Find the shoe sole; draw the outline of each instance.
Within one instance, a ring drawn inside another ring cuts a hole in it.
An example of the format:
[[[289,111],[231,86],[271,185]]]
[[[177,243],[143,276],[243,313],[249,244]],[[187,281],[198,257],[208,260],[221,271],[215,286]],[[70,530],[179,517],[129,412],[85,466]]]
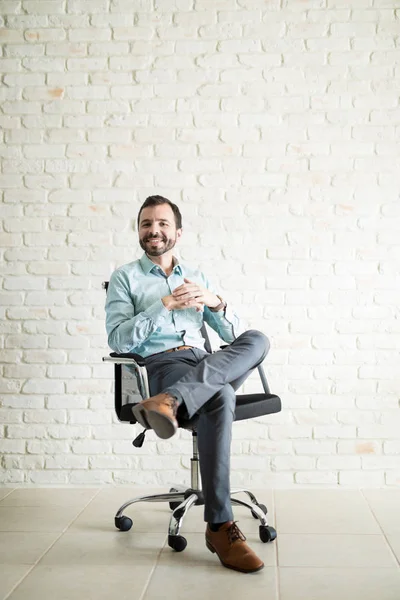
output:
[[[146,410],[140,403],[132,408],[132,414],[140,425],[147,429],[153,429],[158,437],[162,439],[168,439],[174,435],[177,429],[176,424],[171,419],[164,415],[163,415],[156,411]]]
[[[247,569],[249,570],[239,568],[228,564],[223,561],[216,550],[208,540],[206,538],[206,545],[209,550],[213,553],[217,554],[218,557],[220,561],[223,566],[232,570],[233,570],[244,573],[252,573],[257,572],[263,569],[264,568],[264,564],[262,562],[261,566],[254,569]]]

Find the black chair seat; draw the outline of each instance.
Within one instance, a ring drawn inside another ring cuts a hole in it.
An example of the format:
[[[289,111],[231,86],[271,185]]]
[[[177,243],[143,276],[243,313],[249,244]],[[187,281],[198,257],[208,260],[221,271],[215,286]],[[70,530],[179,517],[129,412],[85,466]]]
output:
[[[281,408],[281,401],[279,397],[273,394],[259,394],[237,395],[235,415],[235,421],[243,420],[263,416],[269,414],[280,412]],[[136,404],[132,403],[127,403],[121,407],[121,411],[119,417],[120,421],[133,424],[136,422],[132,414],[132,407]],[[194,429],[197,418],[195,417],[190,420],[180,421],[180,427],[187,429]]]

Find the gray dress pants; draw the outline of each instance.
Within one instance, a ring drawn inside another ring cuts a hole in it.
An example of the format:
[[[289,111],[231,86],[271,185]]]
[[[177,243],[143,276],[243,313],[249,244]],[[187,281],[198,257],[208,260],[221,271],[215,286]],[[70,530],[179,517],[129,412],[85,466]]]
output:
[[[262,362],[269,350],[269,342],[267,337],[259,331],[249,329],[227,347],[211,354],[197,348],[176,352],[162,353],[148,357],[146,360],[151,396],[165,391],[177,398],[180,405],[178,412],[178,422],[180,414],[190,418],[198,414],[197,428],[201,478],[205,502],[204,516],[205,522],[220,523],[234,519],[230,499],[230,452],[232,423],[234,419],[236,399],[235,392],[250,374],[252,370]]]

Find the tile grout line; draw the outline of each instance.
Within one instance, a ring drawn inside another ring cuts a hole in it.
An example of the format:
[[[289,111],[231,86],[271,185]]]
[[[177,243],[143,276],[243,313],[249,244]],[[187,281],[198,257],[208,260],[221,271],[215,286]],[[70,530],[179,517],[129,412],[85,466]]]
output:
[[[31,567],[18,581],[12,588],[9,593],[5,595],[2,599],[3,600],[7,600],[10,596],[17,588],[23,581],[32,571],[36,566],[38,564],[36,563],[32,565],[31,566]]]
[[[160,561],[161,556],[162,552],[166,545],[167,539],[167,535],[164,539],[164,540],[163,544],[158,554],[154,564],[149,574],[145,584],[142,592],[138,600],[144,600],[144,599],[146,595],[150,584],[156,569]]]
[[[280,600],[281,596],[281,591],[280,570],[279,566],[278,543],[278,524],[276,506],[276,500],[275,489],[272,489],[272,497],[274,521],[274,525],[276,529],[277,533],[277,537],[275,540],[275,545],[274,549],[275,553],[276,569],[276,588],[277,600]]]
[[[0,499],[0,505],[2,501],[7,498],[10,494],[16,490],[16,488],[10,488],[10,490],[5,496]]]
[[[361,494],[367,505],[379,527],[386,542],[399,568],[400,568],[400,557],[398,558],[393,549],[389,540],[374,511],[372,507],[369,503],[367,499],[364,494],[364,490],[360,489]]]
[[[95,495],[91,498],[89,500],[82,509],[60,533],[53,542],[39,557],[36,561],[27,572],[23,576],[12,588],[8,594],[4,596],[2,600],[7,600],[11,595],[17,588],[34,569],[42,559],[53,547],[66,532],[73,523],[82,513],[87,507],[97,496],[100,493],[101,489],[100,487]],[[38,533],[36,532],[27,532],[30,533]],[[52,533],[51,531],[47,533]]]

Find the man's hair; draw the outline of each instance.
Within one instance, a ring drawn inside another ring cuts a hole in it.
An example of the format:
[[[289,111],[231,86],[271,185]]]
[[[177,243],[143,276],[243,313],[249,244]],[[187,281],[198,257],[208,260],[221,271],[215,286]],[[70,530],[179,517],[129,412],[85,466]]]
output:
[[[171,208],[173,212],[175,219],[176,228],[181,230],[182,226],[182,216],[178,207],[178,206],[166,198],[162,196],[158,195],[153,195],[155,196],[150,196],[146,198],[139,211],[137,221],[139,229],[140,220],[140,216],[143,209],[149,207],[156,206],[164,204],[168,204]]]

